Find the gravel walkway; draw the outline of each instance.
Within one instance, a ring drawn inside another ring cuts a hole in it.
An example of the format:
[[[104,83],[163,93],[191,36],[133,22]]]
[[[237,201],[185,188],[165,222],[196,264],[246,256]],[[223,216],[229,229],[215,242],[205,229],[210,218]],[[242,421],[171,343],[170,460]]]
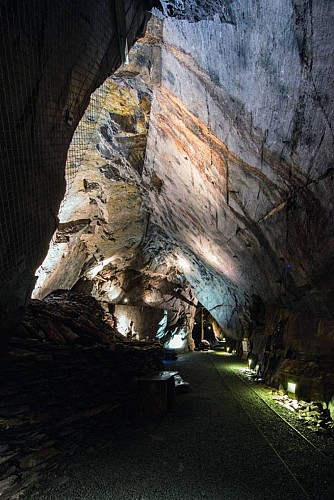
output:
[[[180,356],[177,362],[167,365],[165,369],[177,369],[184,380],[190,382],[190,391],[177,394],[175,408],[170,415],[159,421],[144,422],[124,420],[118,428],[113,427],[102,436],[97,436],[94,446],[70,459],[55,475],[46,475],[44,484],[28,494],[24,499],[53,500],[193,500],[201,499],[218,500],[272,500],[312,498],[326,500],[334,497],[327,495],[328,485],[323,489],[313,463],[307,466],[308,456],[300,457],[317,487],[307,496],[294,480],[262,432],[261,426],[272,428],[272,414],[263,410],[262,404],[256,396],[250,396],[240,386],[230,389],[231,381],[238,378],[228,369],[228,359],[218,354],[205,352],[199,352]],[[279,442],[284,448],[289,437],[284,424],[274,421],[275,433],[280,433],[275,445]],[[261,419],[254,423],[253,414],[262,415]]]

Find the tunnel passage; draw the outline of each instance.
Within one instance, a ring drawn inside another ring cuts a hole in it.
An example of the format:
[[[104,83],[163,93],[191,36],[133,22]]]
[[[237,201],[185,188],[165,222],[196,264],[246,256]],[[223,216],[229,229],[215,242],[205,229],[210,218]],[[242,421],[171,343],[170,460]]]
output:
[[[39,363],[46,363],[43,374],[55,393],[62,392],[61,383],[48,379],[49,364],[69,350],[85,367],[84,350],[89,346],[92,365],[108,364],[109,348],[125,340],[115,334],[110,307],[133,308],[124,326],[126,332],[132,319],[141,339],[151,336],[167,310],[172,332],[184,339],[193,329],[198,302],[206,309],[231,344],[235,343],[269,383],[286,387],[292,375],[305,397],[331,405],[333,396],[333,235],[332,224],[333,144],[332,127],[333,93],[332,7],[324,1],[302,10],[298,2],[185,2],[164,2],[163,11],[175,18],[153,18],[144,36],[147,2],[125,1],[128,47],[138,38],[126,61],[125,40],[118,35],[121,21],[112,3],[102,1],[92,10],[89,2],[82,0],[70,6],[65,2],[36,4],[29,8],[14,2],[1,7],[1,31],[6,42],[0,69],[3,76],[1,157],[1,192],[2,214],[0,320],[2,353],[7,353],[18,371],[26,355],[37,387]],[[87,297],[97,300],[97,308],[111,328],[102,340],[96,340],[94,322],[77,317],[78,304],[67,305],[66,319],[59,320],[56,301],[46,298],[59,289],[78,293],[83,305]],[[9,409],[0,418],[7,432],[16,434],[15,421],[8,424],[17,397],[7,388]],[[138,363],[140,367],[157,367],[162,347],[152,347],[157,356]],[[64,171],[66,158],[67,194],[58,212],[65,190]],[[80,416],[92,416],[94,409],[80,409]],[[14,370],[6,363],[8,384]],[[72,362],[58,365],[66,372]],[[28,301],[31,293],[42,304]],[[22,329],[23,308],[29,303]],[[145,324],[154,325],[147,336]]]
[[[38,282],[33,296],[40,297],[58,288],[71,289],[78,280],[87,279],[97,266],[108,264],[114,275],[95,272],[93,296],[122,296],[123,273],[140,274],[149,260],[157,259],[146,276],[135,278],[145,292],[145,304],[164,304],[164,293],[178,300],[185,283],[231,337],[243,339],[253,321],[251,314],[254,295],[291,318],[310,318],[310,339],[314,333],[319,342],[306,348],[321,357],[331,349],[333,275],[331,198],[333,142],[331,136],[331,58],[315,48],[311,56],[317,64],[310,65],[307,25],[313,20],[313,46],[331,48],[330,7],[320,4],[312,12],[286,2],[252,10],[252,0],[246,0],[248,5],[188,2],[165,2],[161,9],[177,18],[156,21],[146,39],[141,39],[128,65],[98,88],[68,152],[67,171],[73,185],[73,199],[57,213],[65,189],[63,167],[69,143],[91,93],[125,58],[124,39],[117,36],[121,15],[102,2],[93,12],[85,1],[59,10],[53,5],[45,11],[36,6],[27,14],[14,3],[3,7],[3,35],[8,44],[2,66],[4,78],[3,107],[3,182],[1,324],[3,341],[13,334],[34,285],[36,268],[40,264],[54,229],[53,264],[44,263],[39,274],[44,274],[44,287]],[[149,5],[130,2],[127,8],[128,46],[142,34]],[[170,271],[177,274],[175,292],[151,284]],[[83,22],[79,30],[72,28],[77,17]],[[95,31],[87,30],[89,15]],[[81,36],[86,40],[86,51],[82,51]],[[59,44],[59,49],[51,51],[52,44]],[[44,49],[37,58],[39,45]],[[10,96],[15,88],[15,102]]]

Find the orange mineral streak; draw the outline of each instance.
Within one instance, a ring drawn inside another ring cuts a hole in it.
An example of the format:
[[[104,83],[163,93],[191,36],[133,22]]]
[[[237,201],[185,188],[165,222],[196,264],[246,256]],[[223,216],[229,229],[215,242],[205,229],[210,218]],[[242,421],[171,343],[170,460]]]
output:
[[[184,106],[182,102],[165,87],[161,86],[156,92],[151,123],[156,132],[160,147],[156,149],[154,153],[156,170],[163,180],[166,187],[159,196],[159,205],[164,225],[207,263],[233,280],[237,277],[236,262],[227,253],[222,251],[221,246],[214,243],[217,232],[215,216],[217,210],[227,210],[227,161],[241,161],[230,153],[225,144],[212,134],[209,128]],[[186,206],[183,200],[187,200]]]
[[[157,121],[159,134],[165,140],[171,141],[175,150],[182,156],[185,164],[194,165],[201,176],[204,182],[214,185],[219,182],[220,189],[225,195],[226,163],[226,157],[228,157],[228,151],[225,145],[214,136],[206,125],[204,124],[184,106],[182,102],[164,86],[162,86],[156,95],[158,104],[158,112],[155,117]]]
[[[207,126],[185,107],[181,100],[162,85],[156,93],[157,104],[154,114],[155,127],[161,140],[173,143],[173,148],[186,161],[182,161],[183,165],[193,165],[201,176],[207,190],[211,191],[210,185],[214,188],[215,192],[219,191],[223,196],[221,202],[226,205],[227,193],[227,178],[229,165],[234,165],[260,179],[266,180],[265,174],[255,167],[249,164],[227,148],[225,144],[216,137]]]

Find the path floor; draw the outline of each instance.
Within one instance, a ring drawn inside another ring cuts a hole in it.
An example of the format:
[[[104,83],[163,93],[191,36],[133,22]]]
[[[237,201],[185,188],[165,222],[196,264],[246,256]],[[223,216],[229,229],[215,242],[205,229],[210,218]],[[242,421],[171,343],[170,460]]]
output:
[[[176,362],[167,365],[165,369],[176,369],[190,385],[189,391],[177,394],[174,409],[168,416],[158,421],[142,422],[136,421],[124,421],[115,432],[115,427],[101,437],[94,447],[74,457],[58,471],[56,477],[47,477],[46,482],[26,498],[42,500],[196,500],[200,499],[219,500],[271,500],[316,498],[327,499],[327,495],[321,495],[321,483],[319,487],[319,496],[307,496],[293,478],[243,406],[233,394],[213,364],[218,363],[223,374],[224,358],[217,353],[199,352],[180,356]]]

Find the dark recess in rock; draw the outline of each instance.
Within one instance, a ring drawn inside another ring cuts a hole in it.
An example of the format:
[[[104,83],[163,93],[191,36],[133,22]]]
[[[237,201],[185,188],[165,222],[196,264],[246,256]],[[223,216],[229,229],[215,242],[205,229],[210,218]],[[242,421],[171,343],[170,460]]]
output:
[[[116,167],[112,165],[105,165],[99,169],[102,174],[108,179],[110,180],[119,181],[123,180],[123,177],[120,175],[118,170],[117,167]]]

